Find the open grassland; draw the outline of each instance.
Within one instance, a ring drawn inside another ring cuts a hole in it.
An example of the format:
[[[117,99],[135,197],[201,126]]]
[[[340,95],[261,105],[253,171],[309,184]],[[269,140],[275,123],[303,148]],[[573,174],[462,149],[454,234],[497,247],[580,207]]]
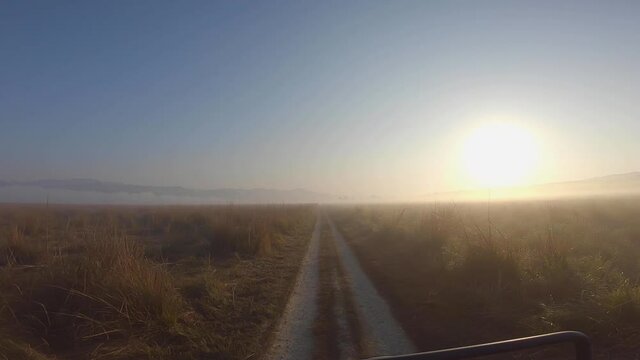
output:
[[[198,359],[202,358],[233,359],[259,358],[288,297],[315,220],[313,206],[134,207],[16,206],[0,206],[0,359],[139,359]]]
[[[636,358],[640,352],[640,199],[601,199],[543,202],[503,202],[490,204],[434,204],[334,207],[331,214],[381,293],[387,298],[400,322],[422,351],[562,330],[577,330],[585,332],[594,340],[597,354],[603,358]],[[543,358],[549,354],[537,353]]]

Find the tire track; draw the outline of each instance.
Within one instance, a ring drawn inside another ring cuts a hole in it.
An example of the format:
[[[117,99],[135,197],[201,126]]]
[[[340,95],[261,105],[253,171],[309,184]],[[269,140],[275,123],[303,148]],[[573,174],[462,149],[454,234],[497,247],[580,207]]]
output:
[[[372,283],[361,268],[357,259],[332,221],[325,215],[319,214],[316,225],[292,293],[279,325],[272,345],[266,355],[266,359],[328,360],[365,358],[371,356],[400,354],[414,352],[415,348],[393,316],[387,304],[380,296]]]
[[[340,319],[342,307],[339,301],[339,287],[336,286],[337,282],[335,267],[335,249],[328,240],[328,232],[325,228],[321,233],[320,245],[319,276],[319,284],[317,296],[317,311],[314,324],[314,328],[315,346],[313,356],[313,360],[336,359],[341,359],[341,328]]]
[[[318,312],[316,316],[315,330],[316,338],[316,352],[314,358],[318,360],[331,359],[356,359],[359,354],[359,346],[354,345],[359,343],[352,330],[355,320],[350,292],[342,272],[334,241],[329,229],[325,228],[321,235],[320,256],[320,285],[318,295]]]
[[[400,325],[393,316],[387,303],[379,294],[368,277],[361,268],[359,262],[332,221],[327,216],[327,221],[331,229],[341,262],[352,292],[358,318],[363,331],[363,357],[401,354],[415,352],[415,347],[410,340]]]
[[[318,264],[319,242],[322,225],[322,218],[318,215],[313,233],[309,243],[307,252],[301,266],[291,295],[276,331],[272,344],[265,358],[283,360],[295,360],[310,359],[314,351],[314,341],[313,328],[317,310],[316,301],[316,295],[318,291]]]

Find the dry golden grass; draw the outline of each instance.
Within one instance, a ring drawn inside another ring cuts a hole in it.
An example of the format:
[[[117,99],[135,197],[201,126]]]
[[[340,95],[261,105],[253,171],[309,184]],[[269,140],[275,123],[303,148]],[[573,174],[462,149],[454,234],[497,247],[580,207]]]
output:
[[[621,358],[634,358],[640,343],[640,233],[640,202],[635,199],[495,203],[491,205],[491,219],[489,223],[486,204],[444,204],[343,207],[332,209],[333,216],[378,288],[391,303],[397,316],[419,347],[426,350],[568,329],[583,331],[593,338],[599,353]]]
[[[268,335],[286,301],[314,219],[311,206],[199,207],[62,207],[2,206],[0,210],[0,321],[0,358],[128,359],[133,358],[243,358],[256,353]]]

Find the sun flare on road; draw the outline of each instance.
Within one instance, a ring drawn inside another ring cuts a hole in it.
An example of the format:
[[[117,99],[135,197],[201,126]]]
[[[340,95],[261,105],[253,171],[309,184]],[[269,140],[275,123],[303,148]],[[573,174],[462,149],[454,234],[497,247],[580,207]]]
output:
[[[475,185],[486,187],[503,187],[519,185],[527,181],[534,171],[538,157],[538,150],[533,133],[525,128],[509,123],[495,123],[482,126],[474,130],[464,142],[463,160],[466,171]]]

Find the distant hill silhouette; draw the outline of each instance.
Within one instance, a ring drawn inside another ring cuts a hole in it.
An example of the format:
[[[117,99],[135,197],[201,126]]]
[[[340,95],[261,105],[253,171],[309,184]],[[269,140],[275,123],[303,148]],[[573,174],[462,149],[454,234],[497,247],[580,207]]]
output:
[[[558,182],[519,187],[503,188],[499,188],[491,189],[491,195],[492,199],[525,199],[538,198],[542,199],[549,198],[571,198],[593,196],[615,196],[640,195],[640,172],[630,172],[632,173],[616,174],[574,181]],[[489,189],[476,189],[474,190],[429,194],[422,199],[434,200],[486,200],[489,195],[488,193]]]
[[[301,203],[330,201],[337,197],[331,195],[302,189],[281,190],[260,188],[250,189],[236,189],[232,188],[214,189],[195,189],[176,186],[158,186],[136,185],[114,182],[109,182],[90,179],[46,179],[31,181],[12,181],[0,180],[0,201],[17,202],[32,202],[42,198],[42,190],[56,202],[106,203],[129,202],[134,203],[161,202],[166,203],[174,201],[178,203],[208,203],[226,203],[230,202],[249,203]],[[32,196],[29,192],[39,188],[40,194],[34,199],[28,199]],[[112,198],[104,195],[119,195]]]
[[[31,181],[16,181],[0,180],[0,202],[31,203],[45,203],[116,204],[199,204],[232,203],[280,203],[385,202],[389,199],[374,197],[362,199],[356,197],[340,196],[300,189],[283,190],[262,188],[247,189],[231,188],[207,189],[196,189],[177,186],[159,186],[137,185],[88,179],[44,179]],[[523,187],[501,188],[491,189],[491,198],[495,200],[506,199],[530,199],[571,198],[593,196],[615,196],[640,195],[640,171],[631,173],[610,175],[582,180],[551,183]],[[488,197],[488,188],[430,194],[407,200],[422,201],[486,201]]]

